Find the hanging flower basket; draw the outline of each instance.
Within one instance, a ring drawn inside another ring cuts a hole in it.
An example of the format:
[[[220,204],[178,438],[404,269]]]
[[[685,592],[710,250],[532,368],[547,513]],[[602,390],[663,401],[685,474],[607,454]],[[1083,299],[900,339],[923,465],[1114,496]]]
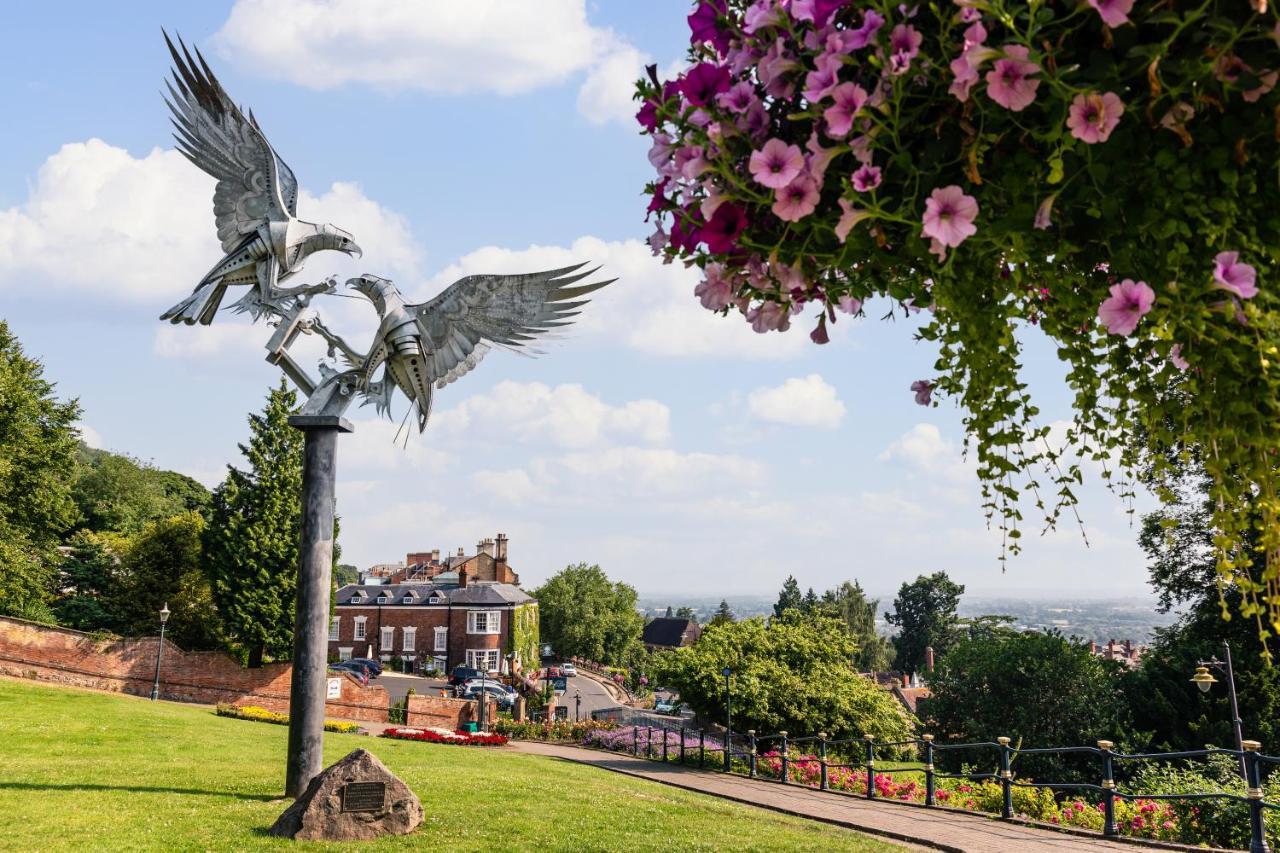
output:
[[[1279,248],[1280,28],[1264,0],[1038,0],[962,0],[913,5],[845,0],[700,0],[690,17],[689,63],[674,80],[640,80],[638,120],[653,142],[648,156],[658,175],[648,186],[653,252],[702,270],[696,296],[708,310],[741,316],[758,332],[783,332],[802,321],[816,344],[827,343],[830,324],[863,316],[874,298],[876,314],[915,317],[909,328],[938,348],[935,376],[902,378],[921,406],[949,396],[966,410],[967,448],[976,454],[986,511],[1004,532],[1006,553],[1017,553],[1023,503],[1033,503],[1050,526],[1074,506],[1084,461],[1101,463],[1119,493],[1130,497],[1138,470],[1167,499],[1176,468],[1191,460],[1212,476],[1221,578],[1242,588],[1245,610],[1264,636],[1280,622],[1280,558],[1251,569],[1252,549],[1280,555],[1280,525],[1274,471],[1280,434],[1280,334],[1274,278]],[[1055,346],[1075,398],[1066,454],[1054,447],[1020,373],[1023,345],[1041,333]]]

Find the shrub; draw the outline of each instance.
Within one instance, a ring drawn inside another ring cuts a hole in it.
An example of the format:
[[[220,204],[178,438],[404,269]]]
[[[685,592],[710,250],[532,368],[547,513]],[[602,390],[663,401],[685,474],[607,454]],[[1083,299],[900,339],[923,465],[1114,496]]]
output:
[[[592,732],[612,730],[617,726],[611,722],[591,720],[575,722],[561,721],[532,721],[516,722],[509,719],[498,718],[492,730],[513,739],[583,743]]]

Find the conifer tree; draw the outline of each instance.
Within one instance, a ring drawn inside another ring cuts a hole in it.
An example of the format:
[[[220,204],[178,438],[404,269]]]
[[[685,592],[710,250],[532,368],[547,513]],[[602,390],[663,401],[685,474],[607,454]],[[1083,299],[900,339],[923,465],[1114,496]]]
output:
[[[803,597],[799,589],[798,583],[794,577],[789,575],[783,585],[777,602],[774,606],[774,617],[781,618],[787,609],[792,609],[800,610],[803,606]]]
[[[54,385],[43,377],[43,365],[27,356],[6,323],[0,319],[0,613],[53,622],[49,605],[60,560],[56,547],[78,518],[78,512],[71,495],[79,438],[75,425],[80,412],[76,401],[60,402],[53,396]]]
[[[205,557],[215,599],[227,638],[247,656],[249,667],[260,667],[265,657],[286,659],[292,650],[296,578],[300,538],[304,434],[287,423],[297,404],[296,394],[283,381],[271,391],[262,414],[249,415],[251,435],[248,444],[238,446],[249,465],[247,472],[228,465],[227,479],[214,491],[212,517],[205,535]]]
[[[722,599],[715,614],[710,621],[710,625],[717,625],[736,622],[736,617],[727,603],[727,600]]]

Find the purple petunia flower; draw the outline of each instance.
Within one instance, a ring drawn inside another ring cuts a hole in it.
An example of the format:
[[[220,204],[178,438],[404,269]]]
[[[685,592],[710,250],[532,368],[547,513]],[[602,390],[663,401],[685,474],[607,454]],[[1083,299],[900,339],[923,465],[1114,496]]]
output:
[[[934,189],[926,203],[926,210],[923,217],[923,234],[944,247],[956,247],[978,231],[974,223],[978,212],[978,205],[975,198],[965,194],[959,186],[951,185],[947,187]]]
[[[862,87],[854,83],[841,83],[830,92],[835,103],[826,109],[823,114],[826,124],[827,135],[836,139],[846,137],[852,128],[854,118],[867,102],[868,94]]]
[[[729,33],[720,27],[718,18],[726,14],[726,0],[699,0],[698,7],[686,18],[691,32],[690,42],[694,44],[710,42],[721,55],[727,51],[730,41]]]
[[[931,381],[925,380],[917,380],[911,384],[910,389],[914,394],[914,398],[916,403],[923,406],[928,406],[931,402],[931,396],[934,385]]]
[[[1250,299],[1258,293],[1255,268],[1247,263],[1239,263],[1237,252],[1222,252],[1215,256],[1214,280],[1219,288],[1226,290],[1243,299]]]
[[[738,239],[748,224],[746,212],[742,207],[731,202],[724,202],[716,207],[713,215],[699,231],[699,239],[706,244],[708,251],[714,254],[726,254],[736,250]]]
[[[986,76],[988,95],[993,101],[1010,110],[1016,112],[1023,110],[1035,100],[1035,93],[1041,81],[1033,76],[1039,73],[1040,67],[1037,63],[1030,61],[1028,48],[1020,45],[1008,45],[1003,50],[1004,56],[996,61],[994,67]]]
[[[1112,132],[1119,123],[1124,111],[1124,105],[1118,96],[1113,93],[1088,92],[1076,95],[1069,108],[1067,124],[1072,136],[1088,144],[1106,142]]]
[[[882,178],[881,168],[871,165],[863,165],[854,172],[851,177],[851,182],[854,189],[859,192],[869,192],[880,185]]]
[[[1155,301],[1155,293],[1146,282],[1125,279],[1118,284],[1111,286],[1109,290],[1111,295],[1100,304],[1097,315],[1111,335],[1129,336],[1133,333],[1142,317],[1149,313]]]
[[[786,186],[799,175],[804,166],[804,157],[798,146],[789,145],[780,139],[775,138],[769,140],[760,150],[753,152],[749,160],[749,168],[754,179],[759,183],[772,189],[780,189]]]
[[[1129,22],[1128,14],[1134,6],[1134,0],[1088,0],[1089,5],[1094,8],[1107,26],[1114,28]]]
[[[724,66],[703,62],[692,67],[679,82],[681,94],[694,106],[705,106],[717,95],[728,90],[731,83],[730,73]]]
[[[788,185],[775,191],[775,201],[771,208],[773,213],[781,220],[791,222],[798,221],[814,212],[820,196],[818,183],[807,173],[801,173]]]
[[[791,7],[791,13],[794,19],[812,22],[816,28],[820,29],[826,26],[832,15],[841,8],[848,4],[849,0],[792,0]]]

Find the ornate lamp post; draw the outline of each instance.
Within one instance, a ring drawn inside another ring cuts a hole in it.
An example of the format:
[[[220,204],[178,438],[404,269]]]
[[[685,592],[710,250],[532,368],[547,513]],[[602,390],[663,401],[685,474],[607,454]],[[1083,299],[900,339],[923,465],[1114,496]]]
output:
[[[1240,763],[1242,776],[1248,777],[1243,751],[1242,722],[1239,711],[1231,654],[1228,642],[1223,640],[1224,661],[1214,658],[1199,661],[1196,671],[1190,681],[1194,683],[1202,693],[1208,693],[1217,680],[1209,670],[1214,669],[1226,674],[1231,715],[1237,750],[1241,752]]]
[[[168,608],[166,601],[159,613],[160,621],[160,633],[158,641],[157,655],[154,680],[150,698],[153,702],[158,699],[164,634],[166,624],[171,612]]]
[[[579,690],[575,690],[574,698],[575,700],[575,722],[580,722],[580,716],[581,694]]]

